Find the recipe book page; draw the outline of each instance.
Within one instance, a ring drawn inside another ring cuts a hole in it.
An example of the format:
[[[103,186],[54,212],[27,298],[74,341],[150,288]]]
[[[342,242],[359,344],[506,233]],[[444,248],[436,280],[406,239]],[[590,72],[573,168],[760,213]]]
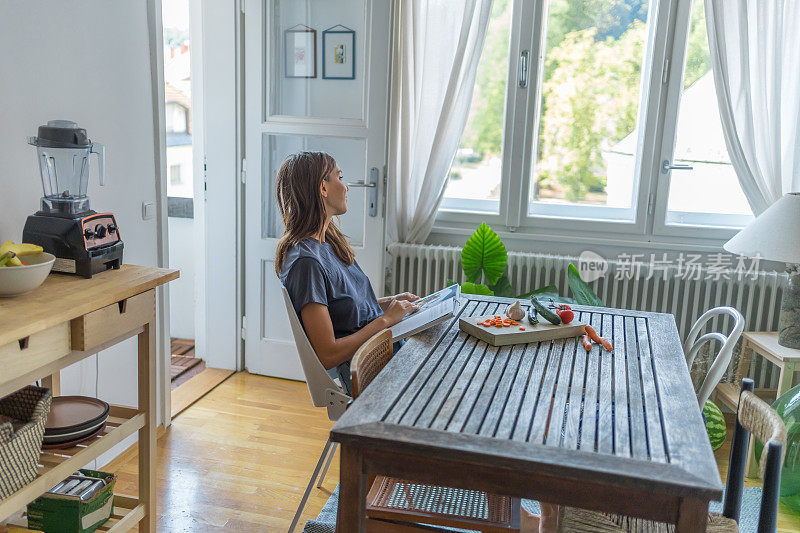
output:
[[[419,306],[418,310],[408,314],[397,324],[391,327],[393,341],[409,337],[438,323],[455,317],[459,306],[460,287],[457,283],[414,302]]]

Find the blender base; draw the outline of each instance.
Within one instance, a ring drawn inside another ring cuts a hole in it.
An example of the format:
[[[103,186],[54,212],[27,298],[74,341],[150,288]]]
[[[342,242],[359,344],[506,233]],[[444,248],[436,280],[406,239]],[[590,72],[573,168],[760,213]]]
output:
[[[40,245],[47,252],[57,256],[52,271],[78,275],[89,279],[95,274],[111,269],[119,269],[121,265],[124,245],[120,238],[113,215],[109,213],[98,214],[91,211],[74,218],[37,214],[29,216],[23,230],[23,242]],[[100,226],[104,228],[103,235],[99,237],[95,234],[88,238],[85,234],[91,228],[96,228]],[[106,231],[109,225],[113,226],[114,232]]]

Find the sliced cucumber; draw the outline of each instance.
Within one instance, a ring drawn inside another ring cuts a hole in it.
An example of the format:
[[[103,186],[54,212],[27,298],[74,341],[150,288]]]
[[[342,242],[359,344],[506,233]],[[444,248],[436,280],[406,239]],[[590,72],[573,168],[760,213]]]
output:
[[[555,325],[561,324],[561,318],[550,310],[544,305],[540,302],[535,297],[530,299],[533,307],[544,319],[551,323]]]

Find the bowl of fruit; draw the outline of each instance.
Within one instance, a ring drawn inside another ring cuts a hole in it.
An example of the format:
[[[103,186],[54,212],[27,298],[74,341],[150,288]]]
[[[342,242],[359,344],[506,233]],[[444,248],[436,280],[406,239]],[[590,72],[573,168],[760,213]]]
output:
[[[24,243],[15,243],[7,241],[0,246],[0,297],[15,296],[26,293],[36,288],[44,282],[51,270],[55,260],[55,256],[49,253],[44,252],[40,246]]]

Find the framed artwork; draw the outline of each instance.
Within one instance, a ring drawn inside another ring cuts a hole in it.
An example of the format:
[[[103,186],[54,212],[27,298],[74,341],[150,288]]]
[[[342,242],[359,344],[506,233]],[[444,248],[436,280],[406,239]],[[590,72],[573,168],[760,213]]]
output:
[[[317,78],[316,63],[316,30],[304,25],[299,24],[284,31],[285,76],[289,78]]]
[[[355,31],[343,25],[337,25],[322,31],[322,79],[334,79],[351,80],[355,79]]]

